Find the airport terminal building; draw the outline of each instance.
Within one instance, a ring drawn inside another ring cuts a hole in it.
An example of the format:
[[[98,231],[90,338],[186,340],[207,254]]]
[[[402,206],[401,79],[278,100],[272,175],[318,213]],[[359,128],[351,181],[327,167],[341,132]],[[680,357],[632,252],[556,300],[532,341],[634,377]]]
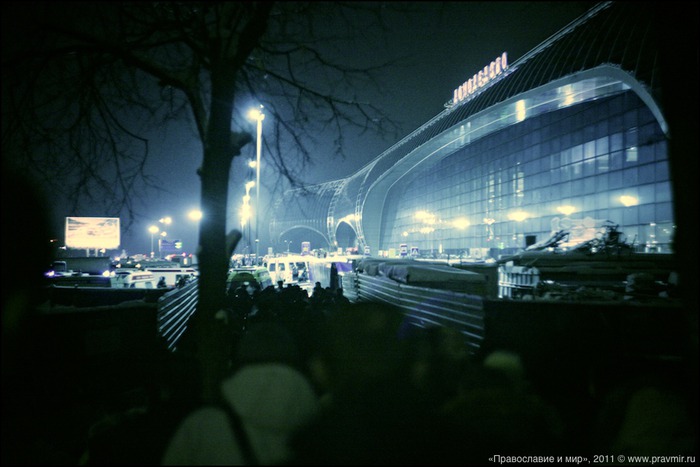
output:
[[[675,226],[668,154],[668,127],[661,104],[658,70],[658,43],[653,26],[653,10],[630,3],[611,2],[599,4],[526,55],[511,63],[507,50],[457,85],[443,111],[351,176],[306,188],[288,191],[271,212],[270,238],[278,242],[291,231],[303,230],[326,243],[312,247],[334,249],[353,247],[379,255],[395,255],[404,244],[426,256],[458,255],[473,258],[496,257],[549,238],[553,232],[568,228],[574,237],[591,238],[606,220],[618,225],[629,243],[634,243],[640,251],[669,252]]]

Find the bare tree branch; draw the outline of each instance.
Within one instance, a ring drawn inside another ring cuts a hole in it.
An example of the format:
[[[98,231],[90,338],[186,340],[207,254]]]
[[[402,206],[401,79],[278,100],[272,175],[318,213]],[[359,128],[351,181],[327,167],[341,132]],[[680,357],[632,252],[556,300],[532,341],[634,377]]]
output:
[[[31,39],[3,49],[2,74],[3,111],[2,154],[26,169],[42,174],[47,182],[73,201],[76,210],[99,199],[107,212],[132,219],[138,215],[135,203],[150,188],[161,188],[159,181],[146,170],[152,140],[169,122],[187,120],[196,130],[202,145],[201,200],[205,216],[200,225],[200,280],[198,309],[191,322],[205,379],[204,398],[211,397],[225,365],[225,350],[214,314],[225,304],[224,286],[231,238],[240,238],[226,230],[231,162],[252,139],[249,123],[242,116],[242,106],[251,99],[263,104],[273,123],[273,141],[266,141],[266,149],[287,183],[303,185],[303,168],[318,154],[344,156],[344,134],[349,130],[392,133],[398,128],[376,106],[358,97],[358,90],[379,84],[374,74],[386,65],[366,57],[344,56],[337,60],[337,45],[350,40],[367,26],[381,29],[382,3],[309,2],[119,2],[81,3],[79,8],[67,8],[60,2],[34,2],[32,16],[19,4],[3,5],[3,19],[9,14],[24,18],[6,33]],[[330,131],[331,148],[321,142]]]

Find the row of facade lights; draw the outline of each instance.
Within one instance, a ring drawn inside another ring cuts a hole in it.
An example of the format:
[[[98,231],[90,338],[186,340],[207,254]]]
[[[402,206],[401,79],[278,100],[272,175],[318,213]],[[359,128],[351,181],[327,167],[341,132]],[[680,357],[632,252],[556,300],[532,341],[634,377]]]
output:
[[[432,226],[436,224],[442,223],[442,221],[437,219],[435,215],[426,211],[416,211],[414,217],[425,225],[418,231],[422,233],[430,233],[436,229]],[[521,222],[530,217],[529,213],[522,211],[515,211],[508,214],[508,219],[512,221]],[[622,195],[619,199],[622,204],[626,207],[634,206],[638,204],[638,198],[627,195]],[[459,229],[465,229],[471,225],[469,221],[465,218],[457,218],[449,224]],[[576,207],[569,205],[557,206],[557,211],[568,217],[576,211]],[[483,219],[483,223],[490,227],[496,222],[496,219],[487,217]],[[409,232],[403,232],[403,236],[407,236]]]

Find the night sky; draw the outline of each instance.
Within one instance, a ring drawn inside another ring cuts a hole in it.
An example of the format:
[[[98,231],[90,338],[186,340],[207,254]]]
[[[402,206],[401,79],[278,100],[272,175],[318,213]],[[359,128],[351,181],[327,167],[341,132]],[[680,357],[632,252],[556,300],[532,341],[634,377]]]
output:
[[[359,66],[389,60],[396,60],[396,64],[382,72],[380,92],[370,89],[357,90],[358,97],[382,108],[399,126],[399,135],[366,135],[349,139],[344,151],[347,157],[330,161],[320,149],[316,162],[303,171],[303,182],[314,183],[338,179],[352,174],[392,145],[442,111],[454,88],[502,53],[507,52],[511,64],[589,9],[593,2],[408,2],[414,13],[387,13],[388,33],[365,28],[357,31],[357,36],[344,52],[349,62]],[[199,206],[200,185],[195,171],[201,162],[201,145],[191,130],[184,125],[172,124],[148,142],[154,156],[147,170],[159,179],[165,191],[152,194],[140,204],[141,219],[128,232],[122,231],[122,248],[130,254],[145,253],[150,250],[150,235],[147,231],[148,226],[164,216],[173,217],[168,238],[182,240],[186,251],[194,252],[198,227],[185,216],[188,211]],[[242,185],[248,172],[244,165],[247,159],[255,157],[255,143],[244,148],[242,157],[235,161],[231,179],[232,187],[229,198],[229,228],[238,226],[238,207],[243,191]],[[76,214],[57,203],[51,207],[60,233],[66,216],[109,216],[97,212]],[[265,168],[265,155],[263,150],[262,197],[280,176]],[[263,124],[263,140],[271,136],[266,133],[266,120]],[[264,236],[261,251],[266,250]]]

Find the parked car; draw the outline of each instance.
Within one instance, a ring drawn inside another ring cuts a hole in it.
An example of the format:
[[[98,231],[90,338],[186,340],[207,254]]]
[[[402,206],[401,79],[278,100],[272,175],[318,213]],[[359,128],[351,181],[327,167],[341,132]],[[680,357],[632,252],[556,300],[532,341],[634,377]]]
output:
[[[253,283],[261,290],[265,289],[266,287],[274,285],[269,272],[265,267],[241,267],[229,269],[227,281],[227,290],[235,290],[238,286],[247,285],[246,282]]]

